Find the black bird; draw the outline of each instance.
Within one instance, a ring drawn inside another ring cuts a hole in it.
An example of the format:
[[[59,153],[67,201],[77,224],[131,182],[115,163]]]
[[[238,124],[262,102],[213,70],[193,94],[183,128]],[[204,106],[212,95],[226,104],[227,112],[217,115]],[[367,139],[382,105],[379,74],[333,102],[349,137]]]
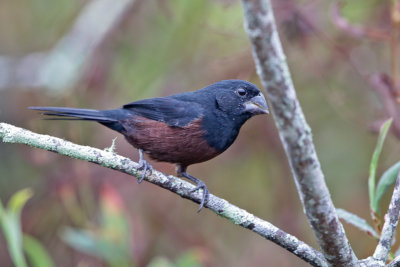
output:
[[[95,121],[122,134],[130,144],[139,150],[140,159],[139,163],[144,175],[137,181],[142,181],[147,170],[152,170],[151,166],[144,160],[142,152],[146,152],[153,160],[173,163],[177,165],[177,174],[194,182],[196,186],[192,191],[203,189],[203,196],[200,204],[199,211],[208,200],[209,192],[204,182],[186,173],[187,167],[192,164],[203,162],[215,157],[225,151],[235,140],[242,125],[250,118],[255,115],[269,113],[265,98],[258,88],[249,82],[241,80],[226,80],[217,82],[197,91],[182,93],[164,97],[153,98],[136,101],[125,105],[118,109],[106,110],[81,109],[62,107],[30,107],[30,109],[44,111],[43,115],[62,117],[67,120],[82,120]]]

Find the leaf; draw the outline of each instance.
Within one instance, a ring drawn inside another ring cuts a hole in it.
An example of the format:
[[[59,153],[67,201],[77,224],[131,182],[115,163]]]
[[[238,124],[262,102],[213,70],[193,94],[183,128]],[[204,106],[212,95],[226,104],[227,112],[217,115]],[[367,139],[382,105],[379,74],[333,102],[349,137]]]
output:
[[[377,144],[373,153],[373,155],[371,161],[369,175],[368,183],[369,193],[370,203],[370,207],[375,213],[378,212],[374,209],[375,197],[375,193],[376,175],[376,171],[378,163],[379,158],[381,153],[384,141],[387,135],[387,134],[392,122],[392,119],[389,119],[381,126]]]
[[[15,214],[11,214],[5,213],[2,217],[1,223],[4,235],[7,242],[7,246],[11,257],[16,267],[23,267],[27,266],[25,259],[23,255],[22,247],[21,226],[20,227],[19,217],[15,216]]]
[[[196,250],[191,250],[184,253],[184,254],[180,256],[175,265],[177,266],[175,267],[201,267],[203,266],[200,261],[200,256],[198,251]]]
[[[0,202],[0,223],[2,219],[5,214],[4,206],[3,205],[1,201]]]
[[[90,232],[85,230],[81,230],[70,228],[65,228],[62,232],[61,236],[64,241],[74,248],[80,251],[91,254],[97,257],[101,258],[108,257],[107,252],[102,246],[100,242],[99,243],[99,238]],[[106,252],[105,254],[102,253]]]
[[[342,209],[336,209],[337,214],[340,219],[342,219],[346,222],[354,226],[360,230],[367,233],[368,235],[373,237],[379,240],[379,236],[373,228],[373,227],[368,224],[365,219],[362,218],[352,213]]]
[[[85,253],[90,254],[96,257],[104,260],[111,266],[115,266],[115,263],[119,263],[119,266],[133,266],[130,262],[129,254],[126,247],[122,247],[115,244],[94,233],[90,231],[70,228],[63,229],[61,236],[64,241],[72,247],[80,251]]]
[[[20,190],[13,195],[9,201],[8,204],[7,208],[8,212],[15,213],[20,213],[23,207],[29,199],[33,195],[33,191],[31,189],[28,188]]]
[[[164,257],[156,257],[151,260],[151,262],[146,266],[149,267],[175,267],[175,265],[169,261],[169,260]]]
[[[375,197],[373,205],[374,211],[379,212],[379,203],[381,199],[388,189],[395,183],[400,170],[400,161],[395,164],[391,166],[388,170],[385,171],[379,180],[376,190]]]
[[[23,237],[23,248],[32,267],[51,267],[55,266],[54,262],[53,261],[43,246],[38,240],[31,236],[24,234]]]
[[[198,250],[190,250],[185,252],[181,255],[180,256],[175,263],[170,262],[167,258],[163,257],[157,257],[153,258],[151,262],[146,266],[149,267],[202,267],[203,265],[200,261],[200,254]]]
[[[100,225],[88,230],[67,228],[62,232],[62,239],[71,246],[78,250],[92,255],[103,260],[111,267],[116,266],[120,267],[125,266],[133,266],[133,261],[131,255],[130,233],[131,231],[129,221],[124,207],[123,200],[117,191],[112,186],[105,184],[100,193]]]
[[[20,222],[20,214],[23,207],[27,201],[32,195],[32,191],[29,189],[24,189],[15,193],[11,198],[7,206],[7,208],[5,211],[2,204],[0,210],[1,213],[0,220],[3,232],[7,242],[7,246],[9,250],[10,254],[15,266],[20,267],[26,267],[27,265],[23,252],[22,245],[22,234]]]
[[[125,247],[125,248],[130,247],[130,227],[123,201],[121,195],[112,186],[108,184],[104,184],[100,192],[101,227],[99,230],[103,239],[108,241],[114,243],[114,246]]]

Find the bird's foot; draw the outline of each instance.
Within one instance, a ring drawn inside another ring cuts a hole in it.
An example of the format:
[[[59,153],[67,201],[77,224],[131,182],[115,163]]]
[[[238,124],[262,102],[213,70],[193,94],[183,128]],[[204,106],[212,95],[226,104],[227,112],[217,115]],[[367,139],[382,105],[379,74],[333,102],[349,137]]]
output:
[[[138,183],[141,183],[143,180],[145,176],[147,171],[151,172],[150,173],[149,175],[151,175],[153,170],[153,167],[145,160],[144,160],[143,156],[143,152],[140,148],[139,151],[139,165],[138,170],[141,170],[142,172],[142,176],[138,179]]]
[[[204,206],[208,202],[210,193],[205,183],[202,181],[190,175],[185,172],[181,172],[180,175],[196,183],[196,187],[189,191],[192,193],[200,189],[202,189],[203,193],[203,195],[201,199],[199,208],[197,212],[200,212],[201,210]]]
[[[204,205],[208,203],[209,197],[209,191],[207,187],[203,181],[199,180],[199,181],[194,189],[190,190],[191,193],[196,191],[200,189],[204,190],[203,191],[203,196],[201,200],[199,208],[197,212],[200,212]]]

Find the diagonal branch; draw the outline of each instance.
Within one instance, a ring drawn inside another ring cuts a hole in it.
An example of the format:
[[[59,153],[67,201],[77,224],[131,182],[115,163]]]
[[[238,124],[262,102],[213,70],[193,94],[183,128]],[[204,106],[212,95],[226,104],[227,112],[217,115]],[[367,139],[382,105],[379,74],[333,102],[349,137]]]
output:
[[[138,170],[139,165],[129,159],[108,151],[98,149],[86,146],[82,146],[54,137],[46,135],[42,135],[4,123],[0,123],[0,138],[3,142],[10,143],[19,143],[46,150],[78,159],[87,161],[137,177],[141,177],[142,172]],[[321,253],[295,237],[283,231],[270,223],[259,218],[238,207],[231,204],[227,201],[211,194],[208,202],[205,206],[220,216],[225,218],[238,225],[250,230],[284,248],[295,255],[314,266],[327,266],[326,261]],[[195,187],[187,182],[173,176],[167,176],[160,172],[154,170],[151,175],[145,175],[145,180],[179,195],[184,198],[200,203],[202,195],[198,192],[190,192]]]
[[[400,266],[400,256],[397,256],[394,260],[387,265],[389,267],[396,267]]]
[[[400,172],[399,172],[388,210],[385,216],[385,222],[383,226],[380,240],[378,245],[374,253],[373,258],[381,262],[385,263],[386,261],[392,245],[392,241],[397,227],[400,216]]]
[[[338,218],[327,187],[325,182],[324,177],[312,140],[311,130],[306,121],[297,98],[277,31],[271,4],[269,0],[242,0],[245,19],[245,27],[252,45],[253,54],[260,79],[270,101],[273,115],[292,170],[304,209],[319,244],[329,264],[336,266],[353,266],[357,260],[345,234],[343,227]]]

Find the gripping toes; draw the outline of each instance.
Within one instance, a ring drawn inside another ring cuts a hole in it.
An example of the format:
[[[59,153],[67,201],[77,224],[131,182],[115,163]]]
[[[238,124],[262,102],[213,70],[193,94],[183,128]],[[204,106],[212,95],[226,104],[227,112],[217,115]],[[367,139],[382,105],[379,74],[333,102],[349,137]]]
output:
[[[199,181],[194,189],[190,190],[190,192],[194,192],[200,189],[204,190],[203,191],[203,194],[198,211],[196,212],[200,212],[201,210],[208,201],[209,199],[209,191],[207,187],[204,182],[203,182],[199,180]]]
[[[145,176],[147,171],[151,172],[150,173],[149,175],[151,175],[153,170],[153,168],[143,157],[143,153],[141,149],[139,149],[139,157],[140,155],[139,161],[139,165],[138,170],[141,170],[142,172],[142,176],[138,179],[138,183],[141,183],[143,180]]]

